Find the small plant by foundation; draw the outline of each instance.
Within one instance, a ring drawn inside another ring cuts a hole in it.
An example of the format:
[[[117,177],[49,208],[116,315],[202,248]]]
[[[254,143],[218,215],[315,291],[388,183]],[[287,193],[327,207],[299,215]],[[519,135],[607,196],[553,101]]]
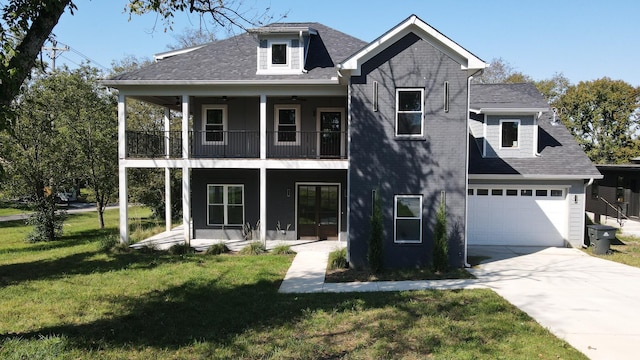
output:
[[[328,267],[330,270],[343,269],[348,267],[346,248],[344,248],[337,250],[333,251],[329,254]]]
[[[263,243],[259,241],[253,241],[239,251],[240,254],[245,255],[258,255],[262,254],[266,252],[266,249]]]
[[[180,243],[172,246],[168,249],[168,253],[172,255],[181,255],[194,253],[195,251],[194,249],[185,243]]]
[[[205,252],[206,255],[219,255],[221,254],[230,252],[230,250],[225,243],[221,242],[217,242],[219,243],[215,243],[208,248]]]
[[[271,252],[276,255],[286,255],[295,254],[296,252],[291,249],[291,245],[285,244],[279,244],[272,249]]]
[[[104,235],[98,239],[98,243],[99,251],[104,252],[108,252],[113,250],[119,243],[117,236],[111,235]]]

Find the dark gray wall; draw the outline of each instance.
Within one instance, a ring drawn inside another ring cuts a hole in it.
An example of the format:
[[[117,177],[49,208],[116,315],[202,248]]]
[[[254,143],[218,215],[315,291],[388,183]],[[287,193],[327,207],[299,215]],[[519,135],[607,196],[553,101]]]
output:
[[[224,228],[211,226],[207,226],[207,184],[244,184],[244,189],[245,221],[254,226],[259,218],[259,170],[247,169],[192,169],[192,213],[194,238],[223,239],[242,239],[242,227],[232,227]]]
[[[450,233],[449,252],[451,266],[461,266],[465,263],[463,258],[465,205],[465,166],[467,134],[466,126],[467,106],[467,81],[466,72],[462,71],[459,64],[416,35],[411,33],[362,65],[362,75],[351,79],[352,106],[351,110],[350,197],[351,209],[350,213],[349,250],[351,265],[355,267],[367,266],[367,256],[372,189],[379,188],[384,220],[385,267],[411,267],[429,265],[432,260],[435,213],[441,197],[441,190],[446,192],[449,229]],[[425,105],[424,138],[419,140],[395,139],[395,98],[396,88],[413,87],[425,89]],[[424,198],[423,207],[423,242],[419,244],[395,244],[393,238],[393,199],[396,194],[422,194]],[[379,82],[379,112],[372,111],[373,80]],[[443,104],[445,80],[450,84],[450,111],[445,113]]]
[[[219,226],[207,226],[207,184],[244,184],[245,194],[245,221],[255,226],[259,218],[260,201],[259,186],[259,170],[249,169],[192,169],[192,213],[194,233],[194,238],[221,239],[242,239],[241,227],[229,227],[224,229]],[[346,231],[346,170],[267,170],[267,214],[266,225],[268,238],[277,238],[281,236],[275,233],[276,225],[279,220],[282,228],[286,229],[287,224],[291,224],[290,233],[286,239],[296,239],[295,199],[296,183],[304,182],[311,183],[341,183],[341,231]],[[287,190],[290,190],[290,196],[287,196]]]

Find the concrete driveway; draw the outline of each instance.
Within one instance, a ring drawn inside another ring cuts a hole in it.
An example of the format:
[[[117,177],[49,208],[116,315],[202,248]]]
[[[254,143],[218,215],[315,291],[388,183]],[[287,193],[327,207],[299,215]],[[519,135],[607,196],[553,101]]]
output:
[[[640,269],[589,256],[577,249],[565,248],[547,248],[478,246],[469,248],[469,256],[489,256],[471,271],[479,281],[528,314],[542,325],[592,359],[636,359],[640,357]]]

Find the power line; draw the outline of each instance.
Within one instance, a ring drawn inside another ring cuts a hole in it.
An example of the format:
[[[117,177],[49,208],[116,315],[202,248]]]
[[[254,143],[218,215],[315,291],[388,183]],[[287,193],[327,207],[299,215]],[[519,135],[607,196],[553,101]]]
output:
[[[109,69],[91,58],[72,47],[59,41],[53,42],[53,47],[56,47],[57,44],[64,46],[64,51],[69,51],[79,56],[90,63],[105,70],[109,70]],[[55,53],[49,56],[53,58],[53,68],[55,71],[55,60],[52,56],[56,57],[60,55]],[[68,57],[65,56],[63,57],[76,65],[80,66],[80,65],[70,60]],[[43,48],[43,50],[50,50],[50,48]]]
[[[57,46],[57,42],[53,41],[51,47],[43,47],[43,50],[48,52],[49,57],[52,59],[52,68],[54,72],[56,67],[55,64],[56,58],[61,55],[63,51],[69,51],[69,47],[65,46],[61,48]]]

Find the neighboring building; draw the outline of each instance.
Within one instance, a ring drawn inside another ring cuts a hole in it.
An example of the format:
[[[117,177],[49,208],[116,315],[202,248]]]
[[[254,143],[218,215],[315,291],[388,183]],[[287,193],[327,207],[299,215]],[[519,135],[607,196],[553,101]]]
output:
[[[600,222],[602,216],[617,218],[621,216],[623,219],[627,217],[636,220],[640,217],[640,157],[632,160],[629,164],[606,164],[596,165],[599,171],[603,174],[603,178],[594,182],[587,190],[587,194],[586,211],[594,213],[596,222]]]
[[[158,55],[154,64],[103,82],[119,90],[119,126],[121,241],[128,242],[126,169],[141,167],[183,169],[183,219],[186,242],[193,238],[242,239],[244,225],[259,222],[259,239],[339,239],[347,242],[351,265],[358,267],[366,266],[370,218],[374,191],[380,198],[384,217],[386,267],[424,266],[431,262],[435,213],[441,199],[446,199],[450,235],[449,252],[451,265],[465,266],[467,244],[577,246],[582,244],[585,184],[600,175],[562,125],[553,123],[549,107],[532,85],[470,85],[472,77],[488,66],[483,61],[413,15],[369,44],[317,23],[274,24],[203,46]],[[166,108],[165,131],[155,133],[127,131],[126,98],[140,99]],[[181,132],[170,132],[170,110],[181,111]]]

